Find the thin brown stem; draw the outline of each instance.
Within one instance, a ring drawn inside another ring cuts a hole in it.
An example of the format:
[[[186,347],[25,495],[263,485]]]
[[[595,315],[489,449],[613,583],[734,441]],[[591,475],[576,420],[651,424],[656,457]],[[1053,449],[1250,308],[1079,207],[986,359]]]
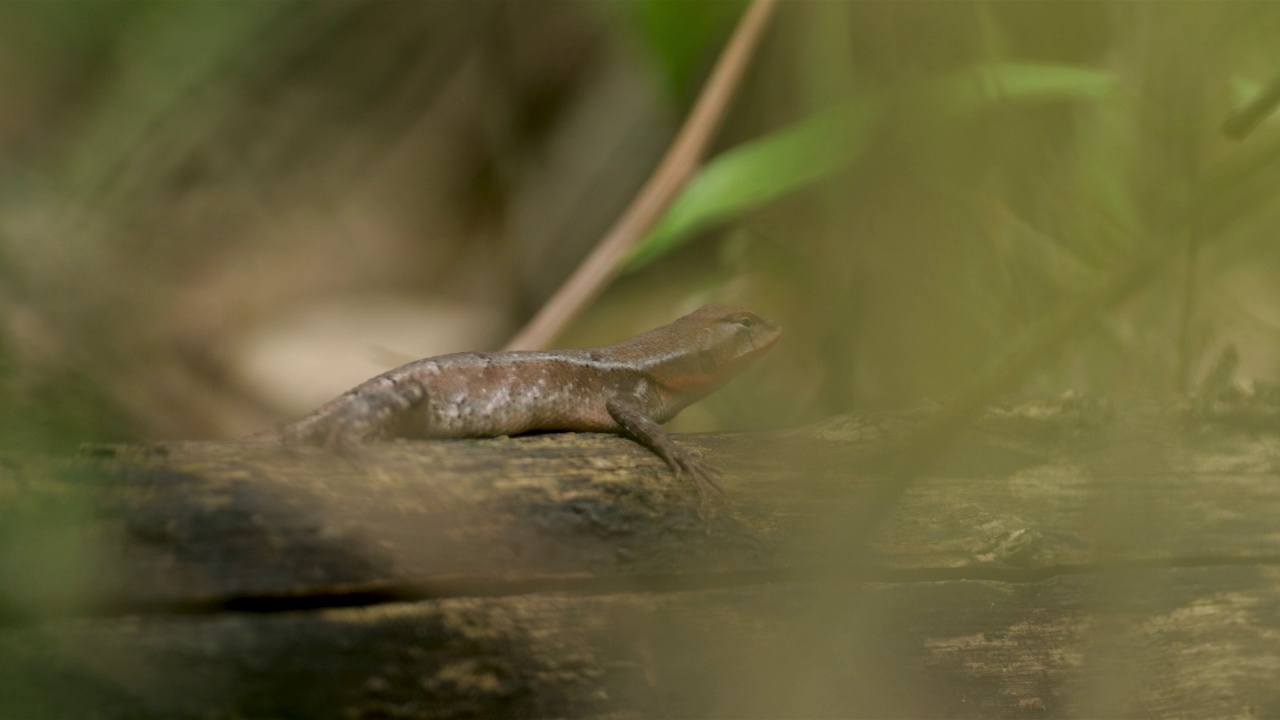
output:
[[[726,45],[692,110],[664,157],[630,205],[592,251],[530,321],[506,346],[506,350],[544,349],[582,309],[599,294],[618,273],[628,253],[655,223],[699,165],[768,23],[776,0],[753,0]]]

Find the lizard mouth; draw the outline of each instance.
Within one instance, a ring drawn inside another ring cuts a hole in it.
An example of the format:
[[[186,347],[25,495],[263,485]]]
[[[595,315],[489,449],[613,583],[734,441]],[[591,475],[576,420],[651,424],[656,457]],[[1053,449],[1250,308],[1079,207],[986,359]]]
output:
[[[761,324],[754,329],[746,349],[734,359],[735,363],[749,363],[775,345],[781,337],[782,331],[779,326],[766,320],[762,320]]]
[[[758,332],[758,336],[754,344],[762,351],[773,347],[778,341],[782,335],[782,331],[781,327],[770,321],[764,320]]]

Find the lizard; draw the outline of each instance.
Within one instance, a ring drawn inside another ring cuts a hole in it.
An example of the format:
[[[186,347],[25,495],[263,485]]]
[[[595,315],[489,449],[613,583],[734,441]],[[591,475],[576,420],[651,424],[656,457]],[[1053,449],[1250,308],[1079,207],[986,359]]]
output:
[[[777,342],[782,332],[779,326],[744,308],[708,304],[664,326],[611,345],[596,348],[546,351],[464,352],[421,359],[383,373],[338,396],[301,419],[275,430],[253,435],[249,439],[344,448],[386,439],[445,439],[495,437],[538,431],[617,432],[634,440],[662,459],[678,477],[689,477],[704,504],[709,486],[724,495],[708,463],[675,443],[660,425],[732,379]]]

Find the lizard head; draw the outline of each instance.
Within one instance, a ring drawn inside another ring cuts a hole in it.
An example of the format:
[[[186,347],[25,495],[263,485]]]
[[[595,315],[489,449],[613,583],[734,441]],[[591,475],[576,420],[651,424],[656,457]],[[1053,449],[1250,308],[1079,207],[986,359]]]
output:
[[[666,401],[678,410],[707,395],[737,375],[777,342],[781,334],[780,327],[745,308],[716,305],[707,305],[667,325],[635,338],[643,341],[651,361],[649,369],[651,378]]]

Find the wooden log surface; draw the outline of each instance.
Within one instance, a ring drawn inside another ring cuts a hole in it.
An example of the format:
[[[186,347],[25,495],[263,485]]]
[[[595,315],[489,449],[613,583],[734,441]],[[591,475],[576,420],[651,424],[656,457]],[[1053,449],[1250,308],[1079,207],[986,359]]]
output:
[[[0,476],[0,501],[10,500],[0,559],[0,715],[81,717],[822,716],[1275,716],[1280,707],[1280,440],[1274,433],[1185,426],[1145,419],[1096,427],[1044,428],[1015,418],[1012,432],[968,434],[906,493],[862,551],[847,527],[882,482],[875,425],[850,421],[789,433],[691,436],[681,440],[724,469],[729,503],[701,518],[693,491],[632,442],[605,435],[556,435],[469,442],[396,442],[348,455],[227,443],[185,443],[154,451],[124,448],[102,461],[39,469],[12,463]]]

